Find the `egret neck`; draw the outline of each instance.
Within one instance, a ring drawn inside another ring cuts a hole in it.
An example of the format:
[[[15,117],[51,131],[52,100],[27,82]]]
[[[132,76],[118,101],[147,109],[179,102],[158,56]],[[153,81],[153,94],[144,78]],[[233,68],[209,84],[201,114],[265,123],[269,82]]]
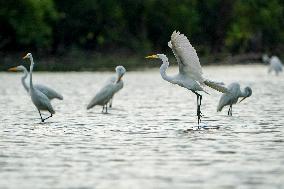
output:
[[[173,78],[167,75],[166,70],[167,70],[169,66],[169,62],[167,58],[161,58],[161,59],[163,63],[160,68],[160,73],[163,79],[167,81],[172,83],[173,82]]]
[[[32,78],[32,74],[34,65],[33,57],[31,56],[29,57],[31,62],[30,69],[30,91],[34,90]]]
[[[21,81],[26,91],[29,91],[29,87],[27,85],[25,81],[28,75],[28,71],[25,69],[23,69],[24,73],[24,75],[21,79]]]

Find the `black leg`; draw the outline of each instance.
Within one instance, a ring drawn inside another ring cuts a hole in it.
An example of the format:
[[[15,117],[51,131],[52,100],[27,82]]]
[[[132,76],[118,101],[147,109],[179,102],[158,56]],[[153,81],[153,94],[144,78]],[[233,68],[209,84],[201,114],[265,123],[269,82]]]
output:
[[[43,119],[44,121],[50,118],[51,116],[52,118],[52,114],[49,114],[51,115]]]
[[[38,108],[39,115],[40,113],[41,121],[44,122],[44,118],[43,120],[40,110]]]
[[[104,108],[106,108],[106,112],[104,113],[108,113],[108,108],[106,103],[106,107]]]
[[[232,117],[232,105],[230,105],[230,110],[231,108],[230,114]]]
[[[230,115],[231,107],[231,105],[228,110],[228,117]]]
[[[112,106],[112,99],[113,101],[112,97],[109,102],[109,108],[113,107]]]
[[[200,125],[202,115],[201,110],[202,99],[202,95],[201,95],[194,91],[191,91],[196,94],[197,98],[197,109],[198,123],[198,130],[199,128],[199,123]]]

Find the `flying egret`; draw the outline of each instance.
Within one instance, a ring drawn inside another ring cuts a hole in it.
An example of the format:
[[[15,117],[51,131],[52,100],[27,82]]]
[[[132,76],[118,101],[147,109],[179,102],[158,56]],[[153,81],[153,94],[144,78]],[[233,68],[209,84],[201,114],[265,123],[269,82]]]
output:
[[[124,84],[122,79],[121,78],[121,82],[119,82],[114,93],[114,94],[121,90],[123,88]],[[117,65],[116,70],[118,70],[118,72],[120,72],[124,75],[126,71],[126,69],[122,66],[118,66]],[[118,75],[116,76],[114,76],[110,78],[107,82],[108,83],[115,83],[117,80]],[[114,95],[113,95],[109,102],[109,106],[110,108],[112,107],[113,99]]]
[[[54,90],[46,86],[38,84],[35,84],[34,87],[35,88],[40,91],[44,94],[51,100],[57,98],[55,99],[63,100],[63,96]],[[26,91],[29,93],[29,86],[26,81],[29,73],[28,74],[27,68],[22,65],[15,67],[9,69],[8,71],[15,71],[13,72],[21,71],[25,73],[21,79],[22,84]]]
[[[201,116],[202,116],[200,107],[201,107],[202,96],[196,91],[201,91],[205,92],[203,87],[206,85],[218,91],[223,93],[228,92],[226,88],[212,81],[205,79],[202,75],[202,69],[196,51],[187,38],[187,37],[179,32],[174,31],[172,35],[171,34],[171,39],[168,43],[168,45],[172,50],[177,60],[179,67],[179,73],[174,76],[167,76],[166,71],[169,66],[169,62],[167,56],[163,54],[159,54],[148,56],[145,58],[161,59],[163,63],[160,68],[160,73],[163,79],[173,84],[176,84],[189,90],[193,92],[197,97],[197,107],[198,127],[199,130],[199,124],[201,121]]]
[[[276,56],[272,56],[269,61],[270,64],[268,72],[269,73],[272,71],[274,71],[277,76],[279,72],[282,72],[283,68],[283,66],[281,60]]]
[[[222,95],[219,101],[219,103],[217,109],[218,112],[222,111],[223,107],[226,106],[230,106],[227,114],[232,116],[232,105],[237,103],[238,99],[238,98],[243,97],[239,102],[239,103],[241,102],[248,97],[250,97],[252,94],[252,89],[249,87],[245,87],[243,91],[241,91],[239,83],[233,82],[235,83],[231,83],[227,88],[229,92]]]
[[[52,116],[55,112],[52,106],[48,97],[43,93],[39,90],[34,87],[32,79],[32,75],[34,64],[33,58],[31,53],[27,53],[27,55],[22,58],[25,59],[29,58],[31,63],[30,66],[30,83],[29,92],[33,103],[36,107],[40,115],[42,123],[43,122]],[[51,115],[45,118],[42,118],[41,111],[48,111]]]
[[[95,96],[88,105],[87,108],[87,110],[92,108],[97,105],[103,106],[102,112],[103,112],[105,108],[105,113],[107,113],[107,104],[116,92],[121,88],[122,88],[123,84],[122,78],[126,71],[124,67],[122,66],[117,66],[116,69],[117,77],[115,82],[107,82]]]

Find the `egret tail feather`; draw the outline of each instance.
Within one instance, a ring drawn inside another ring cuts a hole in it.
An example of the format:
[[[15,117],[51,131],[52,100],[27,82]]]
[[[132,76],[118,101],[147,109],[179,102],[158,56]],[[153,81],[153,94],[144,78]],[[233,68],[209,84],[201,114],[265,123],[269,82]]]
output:
[[[229,92],[227,88],[223,86],[222,86],[219,84],[209,80],[206,80],[205,82],[204,80],[204,84],[209,87],[218,91],[222,93],[228,93]]]

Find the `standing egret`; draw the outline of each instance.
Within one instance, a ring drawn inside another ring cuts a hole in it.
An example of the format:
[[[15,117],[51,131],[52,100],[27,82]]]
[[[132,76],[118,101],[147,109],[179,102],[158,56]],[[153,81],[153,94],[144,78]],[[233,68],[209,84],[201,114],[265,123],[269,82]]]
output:
[[[148,56],[145,58],[161,59],[163,63],[160,68],[160,73],[163,79],[173,84],[176,84],[189,90],[193,92],[197,97],[197,105],[198,127],[199,130],[199,124],[201,120],[201,116],[202,116],[200,107],[201,107],[202,96],[196,91],[204,91],[203,87],[206,85],[218,91],[223,93],[228,92],[226,88],[212,81],[204,79],[202,75],[202,69],[196,51],[189,41],[186,36],[177,32],[175,30],[171,36],[171,40],[168,43],[168,45],[172,50],[177,60],[179,67],[179,73],[174,76],[167,76],[166,71],[169,66],[169,62],[167,56],[163,54],[159,54]]]
[[[229,92],[222,95],[219,101],[219,103],[217,109],[218,112],[222,111],[223,107],[228,105],[230,106],[227,114],[232,116],[232,105],[237,103],[238,99],[238,98],[243,97],[240,101],[240,102],[244,100],[246,98],[251,96],[252,94],[252,89],[249,87],[245,87],[243,91],[241,91],[239,83],[233,82],[235,83],[231,83],[227,88]]]
[[[269,64],[270,59],[268,55],[267,54],[263,54],[262,57],[262,59],[263,63],[268,64]]]
[[[115,82],[107,82],[102,88],[95,96],[88,105],[87,108],[87,110],[92,108],[97,105],[103,106],[102,112],[103,112],[105,108],[105,113],[107,113],[107,104],[111,99],[116,92],[121,88],[122,88],[123,84],[122,78],[125,73],[126,72],[124,67],[122,66],[117,66],[116,69],[117,77]]]
[[[32,75],[34,64],[33,58],[31,53],[27,53],[27,55],[22,58],[25,59],[29,58],[31,63],[30,66],[30,85],[29,92],[33,103],[36,107],[40,115],[42,123],[43,122],[52,116],[55,112],[47,96],[39,90],[34,87],[32,79]],[[41,111],[48,111],[51,115],[45,118],[42,118]]]
[[[51,100],[57,98],[55,99],[63,100],[63,96],[54,90],[46,86],[38,84],[35,84],[34,87],[35,88],[40,91],[44,94]],[[27,83],[28,72],[26,68],[22,65],[15,67],[9,69],[8,71],[13,71],[15,72],[20,71],[24,72],[24,76],[21,79],[22,84],[26,91],[29,93],[29,85]]]
[[[121,78],[121,82],[118,83],[115,91],[114,94],[121,90],[123,88],[124,84],[122,79]],[[124,75],[126,71],[126,69],[122,66],[117,66],[116,68],[116,72],[119,73],[120,71],[122,75]],[[117,74],[117,75],[110,78],[107,82],[108,83],[115,83],[117,80],[119,75]],[[111,108],[112,106],[114,95],[113,95],[109,102],[109,107]]]
[[[274,71],[277,76],[279,72],[282,72],[283,68],[283,66],[281,60],[276,56],[272,56],[269,61],[270,64],[268,72],[269,73],[272,71]]]

